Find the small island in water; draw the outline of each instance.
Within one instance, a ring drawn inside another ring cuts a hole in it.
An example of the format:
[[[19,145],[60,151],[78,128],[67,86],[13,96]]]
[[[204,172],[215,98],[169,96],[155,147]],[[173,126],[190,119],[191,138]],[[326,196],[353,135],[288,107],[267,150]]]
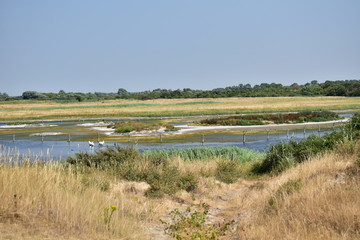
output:
[[[280,124],[307,123],[308,122],[322,122],[342,119],[339,115],[333,112],[327,111],[305,111],[297,113],[287,113],[265,114],[250,114],[234,116],[211,118],[193,122],[197,125],[207,126],[211,125],[222,126],[242,126],[257,125]]]

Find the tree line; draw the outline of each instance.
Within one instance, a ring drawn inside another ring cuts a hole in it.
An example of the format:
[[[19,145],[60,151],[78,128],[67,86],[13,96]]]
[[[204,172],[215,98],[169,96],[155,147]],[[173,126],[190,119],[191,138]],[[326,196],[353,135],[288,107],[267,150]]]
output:
[[[360,96],[360,80],[348,80],[326,81],[323,83],[314,80],[309,83],[301,85],[294,83],[288,86],[276,83],[264,83],[252,86],[251,84],[240,84],[236,86],[231,86],[223,88],[217,88],[210,90],[195,90],[188,88],[174,90],[168,89],[155,89],[151,91],[133,92],[129,92],[123,88],[119,88],[116,93],[106,93],[98,92],[92,93],[66,92],[61,90],[57,93],[42,93],[35,91],[27,91],[23,92],[22,96],[16,97],[11,97],[5,93],[0,93],[0,101],[21,99],[67,101],[76,101],[80,102],[85,101],[95,101],[121,99],[135,99],[142,100],[157,99],[161,98],[165,99],[186,98],[212,98],[235,97],[270,97],[293,96],[346,96],[351,97],[356,96]]]

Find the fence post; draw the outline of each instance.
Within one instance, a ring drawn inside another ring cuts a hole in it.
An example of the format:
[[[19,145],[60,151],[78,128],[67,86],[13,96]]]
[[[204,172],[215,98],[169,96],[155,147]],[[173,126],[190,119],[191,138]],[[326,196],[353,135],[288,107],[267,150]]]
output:
[[[160,134],[160,142],[162,143],[163,142],[163,138],[161,132]]]
[[[287,129],[287,139],[289,139],[289,129]]]
[[[68,140],[69,144],[71,142],[71,138],[69,133],[68,135]]]
[[[246,142],[246,140],[245,136],[246,132],[244,130],[243,135],[243,144],[247,143]]]
[[[44,137],[42,133],[41,136],[41,141],[44,142]]]
[[[306,127],[304,127],[303,134],[304,134],[304,138],[306,138]]]
[[[267,141],[269,141],[269,131],[270,130],[266,129],[267,133]]]
[[[15,142],[16,138],[14,133],[13,136],[13,142]]]
[[[202,145],[204,145],[205,141],[205,137],[206,136],[202,135]]]

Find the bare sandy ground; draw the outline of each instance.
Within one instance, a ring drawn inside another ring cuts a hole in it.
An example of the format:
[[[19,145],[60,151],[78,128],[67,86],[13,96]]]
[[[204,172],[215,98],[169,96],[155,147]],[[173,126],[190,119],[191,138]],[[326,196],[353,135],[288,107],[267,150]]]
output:
[[[341,124],[346,122],[350,120],[348,119],[343,119],[341,120],[330,121],[322,122],[311,122],[307,123],[287,124],[274,124],[262,125],[240,126],[195,126],[187,125],[177,126],[181,129],[176,132],[176,133],[180,134],[199,131],[220,130],[230,130],[257,131],[276,130],[298,129],[309,128],[315,128],[319,126],[322,127],[332,127],[332,126]]]

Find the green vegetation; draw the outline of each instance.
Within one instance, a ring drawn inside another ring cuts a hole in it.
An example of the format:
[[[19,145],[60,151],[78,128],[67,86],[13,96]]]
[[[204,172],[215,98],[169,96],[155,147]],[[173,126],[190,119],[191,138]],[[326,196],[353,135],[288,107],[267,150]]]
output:
[[[207,160],[217,158],[225,159],[230,160],[234,159],[235,161],[244,162],[259,160],[263,158],[264,154],[258,152],[243,148],[235,147],[222,147],[218,148],[202,147],[192,147],[194,148],[178,149],[174,149],[152,150],[148,150],[144,152],[144,155],[158,157],[164,157],[168,159],[171,159],[175,157],[178,157],[186,161]]]
[[[162,129],[166,132],[169,131],[176,131],[176,129],[173,125],[159,121],[142,122],[138,121],[127,121],[123,122],[119,122],[108,126],[110,128],[114,128],[116,133],[129,133],[135,131],[135,132],[148,131],[158,131]]]
[[[141,155],[137,150],[131,149],[127,149],[117,147],[99,151],[93,154],[85,153],[76,153],[75,156],[67,158],[67,163],[80,167],[80,170],[86,172],[95,169],[102,171],[129,181],[145,181],[151,186],[145,194],[150,197],[160,197],[166,194],[171,195],[180,190],[185,190],[189,192],[194,191],[197,187],[199,176],[189,171],[182,171],[171,161],[176,156],[187,156],[187,161],[195,161],[213,158],[221,159],[217,164],[218,166],[215,175],[221,181],[229,183],[235,181],[238,177],[243,176],[246,169],[245,163],[258,160],[262,158],[263,154],[248,150],[235,147],[229,148],[199,148],[198,152],[196,148],[180,150],[178,151],[173,150],[149,151]],[[95,184],[99,185],[100,189],[108,187],[106,184],[96,180]],[[94,184],[86,180],[86,184]],[[233,158],[235,160],[228,160]]]
[[[169,161],[163,157],[144,156],[134,149],[123,149],[119,147],[114,148],[110,148],[96,152],[95,154],[81,153],[77,153],[74,157],[70,157],[66,160],[69,164],[81,167],[82,171],[91,171],[91,169],[97,169],[118,177],[131,181],[145,181],[151,186],[146,195],[150,197],[160,197],[165,194],[172,194],[181,189],[192,191],[196,188],[197,182],[196,178],[189,172],[181,173],[177,167],[171,166]]]
[[[215,175],[217,179],[225,183],[234,183],[240,176],[241,178],[241,167],[239,163],[235,161],[223,160],[219,162],[218,162]]]
[[[270,83],[272,84],[264,83],[252,86],[249,84],[240,84],[236,86],[231,86],[223,88],[218,88],[211,90],[194,90],[187,88],[174,90],[164,89],[156,89],[151,91],[135,92],[129,92],[122,88],[118,89],[117,93],[104,93],[98,92],[92,93],[66,92],[61,90],[57,93],[42,93],[34,91],[24,91],[21,97],[10,97],[5,93],[0,93],[0,101],[9,101],[18,99],[33,100],[54,100],[58,102],[72,102],[97,101],[119,99],[138,99],[142,100],[155,99],[196,98],[211,98],[234,97],[268,97],[293,96],[360,96],[360,80],[349,80],[327,81],[323,83],[314,80],[309,83],[302,85],[294,83],[289,86],[283,86],[282,84]]]
[[[104,206],[103,209],[104,224],[105,224],[108,230],[110,230],[110,226],[113,215],[116,210],[118,210],[118,207],[114,206],[115,205],[112,205],[108,206]]]
[[[169,213],[172,222],[161,221],[165,227],[165,233],[175,239],[180,240],[215,240],[220,238],[218,237],[225,235],[231,223],[215,224],[206,224],[206,218],[209,212],[208,207],[204,204],[200,204],[200,210],[193,210],[190,208],[188,208],[184,211],[180,211],[179,209],[175,209]]]
[[[316,122],[336,120],[341,118],[335,113],[328,111],[304,111],[299,113],[279,114],[274,114],[252,115],[248,115],[234,116],[218,118],[205,119],[200,121],[195,122],[196,124],[205,125],[237,126],[258,125],[272,124],[293,123]]]
[[[352,141],[360,138],[360,114],[355,114],[342,131],[333,133],[320,137],[313,135],[299,142],[291,141],[288,143],[282,143],[275,145],[273,145],[267,153],[264,161],[260,164],[254,166],[254,172],[259,173],[269,173],[269,172],[277,174],[294,165],[302,162],[317,154],[333,149],[336,145],[345,141]]]

